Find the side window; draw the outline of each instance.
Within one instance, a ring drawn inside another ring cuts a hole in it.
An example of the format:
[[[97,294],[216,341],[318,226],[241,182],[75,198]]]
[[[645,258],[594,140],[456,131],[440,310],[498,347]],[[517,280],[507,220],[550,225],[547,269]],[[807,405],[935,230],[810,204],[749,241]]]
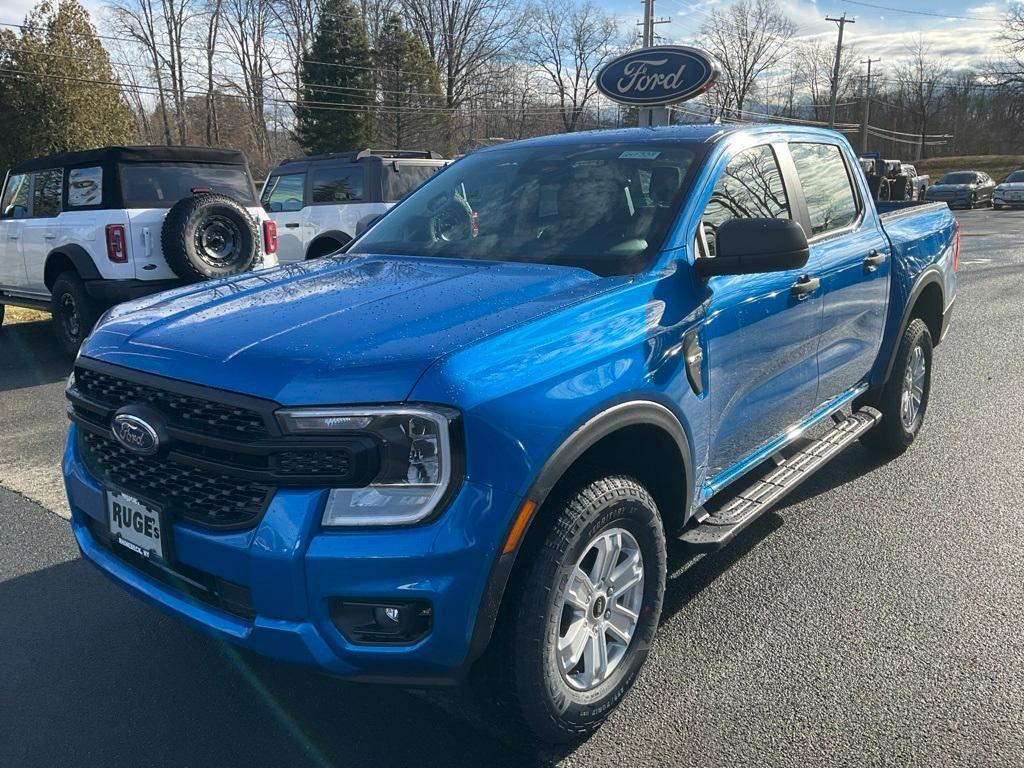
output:
[[[88,168],[78,168],[70,170],[68,176],[68,192],[67,197],[69,207],[78,207],[98,205],[102,202],[102,167],[90,167]]]
[[[0,214],[1,218],[16,219],[24,218],[28,216],[30,197],[30,175],[26,174],[9,175],[0,208]]]
[[[347,167],[323,168],[313,171],[312,191],[313,203],[340,203],[363,200],[363,168],[359,166],[345,166]]]
[[[271,176],[264,188],[261,201],[265,209],[270,212],[288,212],[301,210],[304,204],[305,173],[299,173]]]
[[[61,195],[63,179],[63,169],[54,169],[34,173],[34,182],[32,214],[33,218],[49,218],[57,216],[61,211]]]
[[[791,218],[790,208],[786,195],[781,173],[774,153],[770,146],[764,145],[741,151],[730,161],[716,184],[702,218],[703,231],[706,242],[706,255],[712,258],[715,254],[715,235],[719,227],[731,218]]]
[[[849,226],[855,222],[859,213],[857,199],[840,149],[837,145],[814,143],[792,143],[789,148],[805,194],[813,236]]]

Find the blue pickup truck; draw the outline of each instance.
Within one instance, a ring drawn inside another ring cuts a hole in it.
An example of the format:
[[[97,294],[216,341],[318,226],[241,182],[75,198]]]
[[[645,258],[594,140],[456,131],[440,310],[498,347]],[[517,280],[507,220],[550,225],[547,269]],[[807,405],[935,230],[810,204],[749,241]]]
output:
[[[63,466],[75,535],[85,557],[137,595],[195,628],[276,659],[308,665],[347,679],[419,685],[482,681],[494,695],[513,698],[525,722],[544,740],[575,740],[595,730],[633,685],[653,642],[666,585],[666,540],[706,553],[722,547],[810,474],[856,440],[888,456],[907,450],[921,428],[929,398],[933,348],[945,336],[955,296],[959,226],[945,205],[905,204],[879,214],[852,149],[839,133],[799,127],[709,125],[569,134],[514,143],[470,154],[428,180],[343,251],[324,259],[187,287],[118,306],[104,316],[83,347],[68,384],[70,428]]]

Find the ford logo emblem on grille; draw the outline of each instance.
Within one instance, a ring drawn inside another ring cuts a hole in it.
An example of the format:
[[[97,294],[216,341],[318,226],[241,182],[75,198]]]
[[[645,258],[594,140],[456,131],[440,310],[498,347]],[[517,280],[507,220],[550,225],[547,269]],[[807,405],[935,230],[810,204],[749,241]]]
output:
[[[111,430],[114,437],[123,447],[132,452],[140,455],[151,456],[159,452],[161,445],[162,424],[145,411],[152,410],[141,406],[126,406],[115,415],[111,422]]]

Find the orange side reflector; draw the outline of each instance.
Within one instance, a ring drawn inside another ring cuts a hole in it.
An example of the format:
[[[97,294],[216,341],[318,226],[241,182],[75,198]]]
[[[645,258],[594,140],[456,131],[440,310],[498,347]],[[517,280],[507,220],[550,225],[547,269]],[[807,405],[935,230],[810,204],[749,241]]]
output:
[[[518,546],[528,524],[536,507],[536,502],[532,500],[527,500],[522,505],[512,526],[502,550],[502,554],[508,554],[514,551]]]

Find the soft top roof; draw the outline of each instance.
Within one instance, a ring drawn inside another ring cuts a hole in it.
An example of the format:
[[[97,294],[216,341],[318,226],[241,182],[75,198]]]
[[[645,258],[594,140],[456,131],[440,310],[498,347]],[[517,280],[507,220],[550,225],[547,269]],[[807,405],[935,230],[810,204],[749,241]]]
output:
[[[91,164],[106,165],[117,163],[182,162],[225,164],[246,166],[247,162],[244,154],[239,151],[203,147],[175,146],[156,146],[117,146],[72,152],[60,153],[37,158],[14,165],[11,169],[12,173],[40,170],[59,167],[87,165]]]

